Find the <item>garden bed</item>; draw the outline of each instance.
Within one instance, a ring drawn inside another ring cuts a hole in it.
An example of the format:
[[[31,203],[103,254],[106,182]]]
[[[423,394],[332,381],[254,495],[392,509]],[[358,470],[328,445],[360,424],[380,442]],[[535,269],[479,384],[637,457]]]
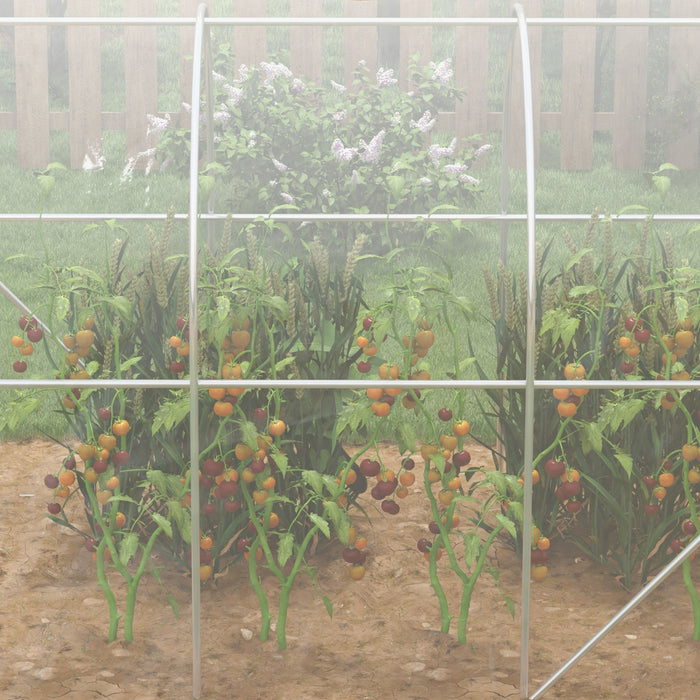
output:
[[[288,648],[280,653],[274,640],[259,642],[260,612],[245,567],[233,568],[214,585],[209,581],[202,590],[202,698],[209,698],[401,698],[518,698],[519,677],[520,561],[507,545],[495,546],[502,590],[515,600],[516,618],[512,620],[491,578],[480,578],[471,607],[467,645],[458,645],[455,634],[441,634],[439,608],[428,579],[426,562],[415,547],[430,518],[426,499],[415,493],[404,499],[400,516],[385,515],[366,495],[361,501],[371,515],[371,527],[357,511],[354,518],[369,540],[367,575],[358,583],[349,579],[339,543],[333,543],[316,556],[318,589],[333,602],[334,614],[331,621],[319,595],[306,577],[294,587],[288,623]],[[66,450],[42,441],[0,444],[0,465],[5,497],[0,532],[0,647],[3,651],[0,692],[6,700],[70,696],[72,700],[99,698],[191,698],[191,629],[190,578],[167,569],[162,583],[180,605],[177,619],[154,578],[144,579],[137,604],[134,643],[106,643],[108,617],[90,553],[84,549],[83,538],[46,519],[44,476],[59,466]],[[667,698],[671,687],[677,700],[697,698],[691,606],[678,571],[634,611],[544,696],[548,698],[597,697]],[[630,599],[630,594],[568,542],[553,537],[548,578],[532,585],[530,687],[533,691]],[[491,455],[476,445],[470,447],[475,464],[489,464]],[[460,590],[457,580],[446,576],[445,587],[451,602],[456,600]],[[385,446],[386,460],[396,451]]]

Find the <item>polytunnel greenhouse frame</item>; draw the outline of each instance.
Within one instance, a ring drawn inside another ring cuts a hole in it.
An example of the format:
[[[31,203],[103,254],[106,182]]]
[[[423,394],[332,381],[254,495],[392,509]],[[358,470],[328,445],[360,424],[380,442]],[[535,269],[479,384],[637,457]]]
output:
[[[526,374],[524,380],[429,380],[430,388],[469,389],[514,389],[524,391],[525,426],[534,426],[535,391],[555,389],[561,382],[534,378],[536,286],[535,253],[537,222],[588,221],[590,214],[537,214],[535,204],[535,145],[533,95],[528,36],[529,26],[700,26],[700,18],[594,18],[526,17],[523,6],[515,2],[511,18],[355,18],[323,17],[283,18],[265,17],[209,18],[207,4],[199,4],[195,18],[179,17],[124,18],[106,17],[71,17],[67,18],[17,17],[0,18],[0,25],[195,25],[193,62],[188,214],[175,214],[175,219],[189,222],[189,324],[195,336],[198,328],[197,282],[199,222],[224,221],[226,215],[212,213],[211,202],[206,214],[200,212],[198,180],[200,155],[195,145],[200,142],[200,109],[203,73],[206,93],[211,96],[211,26],[464,26],[510,26],[513,30],[506,68],[501,179],[501,214],[493,214],[307,214],[281,214],[255,213],[230,215],[233,221],[248,222],[258,219],[325,222],[415,222],[418,218],[429,221],[501,222],[501,251],[503,256],[510,222],[526,222],[527,234]],[[528,693],[529,647],[530,557],[522,557],[522,593],[520,669],[520,698],[539,698],[634,608],[700,547],[700,537],[695,538],[574,654],[533,693]],[[189,379],[137,380],[34,380],[0,379],[0,388],[70,388],[80,387],[166,389],[190,389],[190,459],[193,464],[199,460],[199,422],[198,390],[226,385],[225,381],[200,379],[195,372]],[[510,132],[513,59],[518,49],[522,71],[526,185],[526,213],[509,213],[508,141]],[[329,378],[320,380],[238,380],[246,388],[362,389],[383,386],[382,380],[341,380]],[[164,220],[168,214],[52,214],[46,213],[0,214],[0,222],[19,221],[145,221]],[[192,695],[196,700],[201,694],[200,583],[192,576]],[[700,381],[585,380],[591,389],[700,389]],[[532,521],[533,430],[524,431],[524,484],[523,549],[530,548],[524,534],[530,532]],[[191,479],[191,516],[193,541],[199,538],[199,480]],[[659,222],[700,222],[700,213],[653,216]],[[25,314],[29,309],[0,279],[0,291]],[[625,214],[609,217],[614,221],[643,222],[645,215]],[[199,548],[192,547],[192,571],[199,568]],[[196,342],[190,349],[191,366],[198,365],[198,348]],[[416,381],[394,380],[401,388],[416,387]],[[205,100],[210,117],[202,123],[212,124],[212,99]],[[206,129],[207,151],[212,152],[212,132]],[[38,319],[45,332],[50,330]]]

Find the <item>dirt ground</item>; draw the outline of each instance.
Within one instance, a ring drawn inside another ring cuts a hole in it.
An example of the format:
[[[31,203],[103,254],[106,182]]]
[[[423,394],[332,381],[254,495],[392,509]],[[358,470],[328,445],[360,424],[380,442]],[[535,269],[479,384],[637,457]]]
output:
[[[243,572],[235,572],[202,591],[201,643],[202,657],[201,697],[209,700],[266,698],[284,700],[467,698],[475,700],[520,697],[520,563],[510,548],[500,544],[492,558],[501,568],[501,586],[516,602],[516,618],[512,620],[490,576],[480,580],[471,609],[467,645],[457,644],[456,633],[441,634],[438,607],[427,577],[427,564],[414,545],[429,521],[425,499],[415,487],[397,516],[387,515],[370,503],[371,525],[358,514],[357,525],[370,542],[367,575],[359,582],[351,581],[337,543],[315,559],[318,589],[334,603],[332,620],[307,577],[293,591],[287,628],[289,647],[280,653],[274,640],[260,643],[257,602]],[[164,587],[179,600],[180,614],[176,619],[161,589],[151,578],[144,580],[139,591],[133,644],[107,643],[108,610],[96,582],[94,563],[80,536],[46,519],[48,492],[43,483],[44,474],[55,471],[64,453],[47,442],[0,444],[0,472],[3,488],[0,524],[0,696],[3,700],[36,699],[185,700],[192,697],[191,609],[189,579],[177,574],[163,576]],[[687,700],[699,697],[696,684],[700,659],[700,644],[692,642],[692,610],[679,574],[674,574],[543,696],[547,698],[657,698]],[[548,577],[531,588],[529,689],[532,693],[628,601],[630,594],[568,543],[554,539]],[[447,591],[453,610],[459,598],[455,577],[448,579]],[[473,447],[474,463],[488,463],[488,453]]]

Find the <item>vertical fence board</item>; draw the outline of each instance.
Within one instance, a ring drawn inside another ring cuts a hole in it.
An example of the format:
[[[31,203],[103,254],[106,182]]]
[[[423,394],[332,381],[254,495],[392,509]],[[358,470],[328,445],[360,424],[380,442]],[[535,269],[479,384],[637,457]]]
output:
[[[347,87],[351,85],[354,73],[360,60],[365,61],[372,75],[377,70],[377,55],[378,33],[376,25],[371,27],[346,27],[344,34],[344,62],[345,66],[344,77],[344,82]],[[378,9],[378,0],[345,0],[345,14],[346,18],[367,17],[377,17]]]
[[[15,36],[14,46],[15,54],[17,154],[18,166],[24,168],[44,168],[50,160],[48,63],[48,32],[46,26],[18,26],[14,28]],[[14,16],[46,16],[46,0],[15,0]]]
[[[509,161],[512,167],[521,168],[525,166],[525,146],[523,96],[522,65],[519,43],[516,38],[513,60],[513,76],[510,107],[511,111]],[[537,166],[539,159],[541,86],[542,32],[542,27],[529,27],[528,32],[528,40],[530,51],[534,121],[535,161]],[[523,0],[522,4],[525,12],[525,17],[542,17],[542,0]]]
[[[68,55],[69,87],[70,103],[69,112],[70,134],[70,162],[72,168],[81,168],[87,157],[94,161],[101,158],[102,148],[101,49],[100,33],[102,29],[98,26],[68,26],[66,40]],[[67,15],[75,17],[86,17],[99,16],[99,0],[67,0]]]
[[[455,83],[457,87],[467,90],[463,100],[457,102],[455,109],[456,113],[455,134],[458,138],[468,137],[478,134],[485,137],[487,130],[488,98],[488,63],[489,31],[488,27],[468,26],[460,26],[456,30]],[[456,12],[458,17],[489,17],[489,0],[457,0]]]
[[[237,65],[244,64],[251,66],[256,65],[267,58],[267,29],[263,26],[250,26],[248,27],[235,27],[233,32],[234,40],[234,52]],[[266,0],[240,0],[236,3],[234,12],[236,17],[265,17],[267,13],[267,5]]]
[[[321,26],[290,27],[290,66],[293,73],[311,80],[320,85],[322,81],[323,32]],[[290,17],[319,17],[323,15],[322,6],[322,0],[290,0]]]
[[[596,27],[569,27],[563,27],[562,86],[561,115],[561,149],[560,156],[561,168],[567,170],[587,170],[593,168],[595,46],[596,38]],[[594,17],[596,13],[596,0],[565,0],[565,17]]]
[[[642,169],[645,163],[646,132],[648,27],[616,27],[615,60],[613,139],[613,167],[617,169]],[[618,0],[617,7],[618,17],[649,17],[649,0]]]
[[[412,57],[416,54],[420,54],[419,62],[422,66],[431,59],[432,49],[432,28],[428,26],[401,26],[400,31],[400,84],[403,90],[409,89],[409,64]],[[402,0],[400,4],[401,8],[401,17],[412,18],[432,17],[432,2],[425,0]]]
[[[157,40],[156,27],[127,26],[125,30],[125,104],[126,110],[125,119],[127,159],[133,158],[154,144],[154,139],[147,136],[147,115],[156,113],[158,109]],[[157,12],[156,0],[125,0],[124,10],[125,16],[142,17],[155,17]]]
[[[668,144],[665,156],[667,160],[682,169],[697,169],[699,164],[700,116],[700,101],[697,96],[700,86],[700,28],[674,26],[670,28],[668,95],[674,107],[673,122],[667,126],[678,131],[678,137]],[[671,16],[686,17],[700,17],[700,7],[697,0],[671,0]],[[696,98],[687,100],[683,99],[694,93]]]

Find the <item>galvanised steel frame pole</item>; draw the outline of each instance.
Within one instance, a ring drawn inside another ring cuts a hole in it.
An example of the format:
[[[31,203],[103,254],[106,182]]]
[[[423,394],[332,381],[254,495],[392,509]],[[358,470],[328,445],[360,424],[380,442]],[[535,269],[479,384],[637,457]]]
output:
[[[526,157],[527,209],[525,214],[506,214],[509,193],[505,161],[502,179],[501,214],[272,214],[266,213],[232,214],[234,222],[273,218],[280,221],[353,222],[394,222],[454,220],[502,223],[502,242],[505,247],[508,222],[526,222],[528,255],[527,342],[526,376],[524,380],[430,380],[429,386],[435,388],[470,389],[498,388],[525,391],[525,426],[533,426],[535,391],[556,388],[557,381],[537,380],[534,375],[536,284],[534,262],[535,222],[588,221],[590,214],[537,214],[535,209],[534,146],[534,126],[527,26],[700,26],[700,18],[526,18],[522,6],[516,3],[510,18],[208,18],[206,4],[200,4],[196,18],[103,18],[0,17],[0,25],[155,25],[176,26],[195,25],[191,126],[190,191],[188,214],[176,214],[175,218],[189,222],[190,286],[189,290],[190,330],[196,334],[198,323],[197,295],[198,221],[224,221],[226,214],[199,214],[198,187],[201,78],[203,56],[206,64],[207,116],[207,150],[210,160],[212,153],[211,49],[207,27],[215,25],[348,26],[402,25],[413,26],[509,25],[514,27],[511,57],[518,39],[522,59]],[[63,388],[82,387],[177,388],[190,390],[190,446],[191,474],[197,466],[199,457],[198,389],[227,385],[224,380],[200,380],[196,369],[188,379],[178,380],[34,380],[0,379],[0,388]],[[563,666],[530,697],[536,699],[567,671],[634,607],[639,603],[700,546],[699,537],[690,544]],[[0,213],[0,221],[77,221],[114,220],[144,221],[165,220],[166,214],[69,214]],[[356,389],[382,385],[382,380],[322,380],[240,380],[249,388]],[[200,599],[197,572],[199,565],[198,548],[193,547],[192,562],[193,698],[201,697]],[[527,697],[529,636],[529,557],[523,557],[520,697]],[[524,552],[529,548],[528,532],[531,520],[533,437],[531,430],[525,434]],[[631,381],[587,380],[587,386],[594,389],[679,389],[679,381]],[[195,543],[199,535],[199,484],[197,478],[189,480],[192,496],[192,536]],[[700,222],[700,214],[655,215],[658,222]],[[28,307],[0,281],[0,292],[25,313]],[[645,215],[626,214],[608,217],[614,221],[644,221]],[[504,142],[507,142],[510,122],[508,99],[504,105]],[[700,390],[700,380],[680,382],[685,389]],[[195,342],[191,349],[192,366],[198,366],[198,349]],[[397,380],[397,386],[417,388],[416,383]],[[509,62],[506,89],[510,93],[512,72]]]

